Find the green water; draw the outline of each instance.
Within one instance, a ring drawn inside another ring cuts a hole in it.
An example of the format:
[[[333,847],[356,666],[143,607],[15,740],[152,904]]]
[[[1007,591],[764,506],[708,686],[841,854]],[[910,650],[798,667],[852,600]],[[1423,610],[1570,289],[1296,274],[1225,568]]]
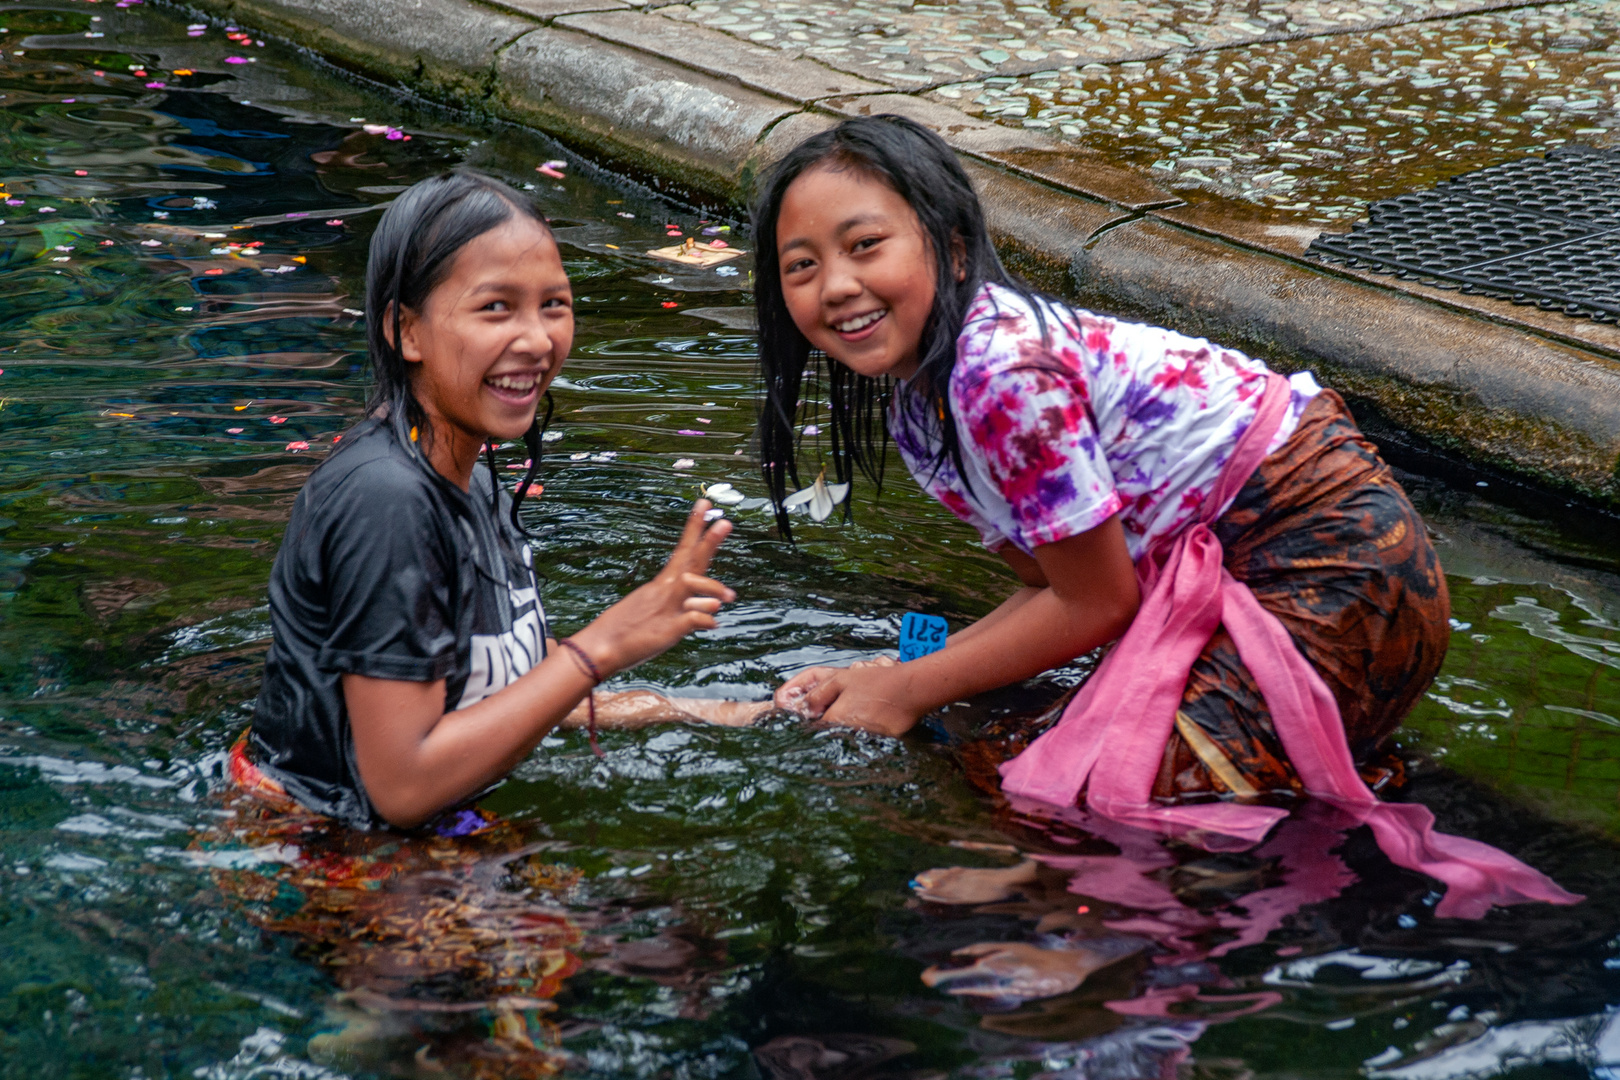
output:
[[[223,752],[249,719],[269,630],[264,585],[294,493],[360,408],[366,388],[359,292],[368,232],[392,190],[464,161],[529,184],[556,224],[576,290],[580,338],[561,380],[542,498],[527,510],[554,624],[573,629],[658,564],[700,482],[762,493],[746,455],[754,404],[745,276],[675,268],[638,253],[723,222],[658,202],[574,160],[556,182],[533,170],[562,151],[521,132],[479,130],[344,82],[277,47],[229,42],[221,25],[189,37],[185,18],[139,5],[14,3],[0,6],[0,175],[15,204],[0,205],[0,843],[0,1076],[229,1078],[430,1075],[410,1040],[357,1062],[312,1059],[308,1040],[341,1024],[334,973],[296,937],[256,926],[193,848],[196,835],[221,822]],[[1430,883],[1389,866],[1362,832],[1348,836],[1341,857],[1360,879],[1336,898],[1302,908],[1261,942],[1211,958],[1216,930],[1180,959],[1159,946],[1056,999],[975,1002],[927,988],[919,973],[975,941],[1041,941],[1029,909],[920,905],[906,883],[931,866],[1008,864],[951,842],[1029,845],[1032,835],[969,785],[944,733],[958,737],[998,711],[1035,709],[1075,673],[954,711],[933,734],[899,742],[774,722],[750,731],[684,728],[604,736],[605,763],[573,735],[550,738],[487,803],[584,878],[564,900],[588,936],[553,1015],[571,1075],[671,1077],[1133,1077],[1354,1076],[1368,1059],[1426,1076],[1488,1075],[1500,1054],[1461,1074],[1437,1050],[1501,1028],[1522,1047],[1503,1067],[1516,1076],[1584,1075],[1604,1062],[1597,1030],[1620,990],[1620,904],[1613,838],[1620,834],[1620,559],[1601,522],[1550,524],[1486,500],[1490,492],[1411,478],[1440,537],[1459,620],[1447,669],[1402,736],[1422,759],[1410,788],[1449,828],[1505,846],[1591,898],[1575,909],[1515,908],[1474,924],[1434,919]],[[722,624],[620,681],[678,693],[763,697],[786,671],[891,646],[904,610],[933,611],[961,626],[1013,585],[964,530],[897,476],[879,504],[861,494],[854,524],[805,525],[797,551],[774,540],[764,512],[743,509],[717,570],[742,596]],[[1265,859],[1175,849],[1159,878],[1196,912],[1230,912],[1277,873]],[[653,975],[616,964],[614,939],[683,940],[694,960]],[[1104,1005],[1187,984],[1204,994],[1157,1019]],[[822,1049],[789,1067],[788,1038]],[[1263,1008],[1222,1021],[1244,994]],[[837,1054],[857,1034],[881,1051]]]

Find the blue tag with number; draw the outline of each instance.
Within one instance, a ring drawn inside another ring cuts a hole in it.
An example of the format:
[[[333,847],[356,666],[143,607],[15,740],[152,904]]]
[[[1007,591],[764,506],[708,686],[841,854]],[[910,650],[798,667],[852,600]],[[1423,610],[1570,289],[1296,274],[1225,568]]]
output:
[[[908,612],[903,616],[899,638],[899,657],[902,662],[913,660],[941,650],[945,647],[948,631],[948,625],[945,619],[937,616]]]

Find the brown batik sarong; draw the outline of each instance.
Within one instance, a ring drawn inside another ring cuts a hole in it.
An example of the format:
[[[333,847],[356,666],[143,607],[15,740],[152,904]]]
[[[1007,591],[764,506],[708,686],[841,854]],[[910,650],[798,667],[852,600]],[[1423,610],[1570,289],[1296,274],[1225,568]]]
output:
[[[1266,458],[1213,528],[1225,551],[1224,565],[1284,624],[1302,654],[1322,676],[1337,702],[1351,753],[1358,764],[1369,764],[1440,669],[1449,639],[1450,594],[1424,523],[1374,447],[1360,432],[1338,394],[1325,390],[1308,405],[1295,432],[1283,446]],[[1234,794],[1259,797],[1297,793],[1299,788],[1259,691],[1224,627],[1218,629],[1195,663],[1154,790],[1156,800],[1178,801]]]
[[[1362,435],[1338,394],[1325,390],[1308,405],[1294,434],[1265,459],[1212,529],[1225,550],[1224,564],[1288,630],[1301,653],[1320,673],[1337,701],[1351,754],[1375,789],[1399,766],[1386,759],[1384,743],[1438,672],[1448,644],[1450,604],[1446,583],[1425,525],[1371,442]],[[1224,627],[1217,630],[1194,664],[1152,794],[1162,803],[1236,797],[1269,801],[1299,794],[1300,786],[1271,721],[1270,711]],[[1000,788],[996,765],[1017,755],[1040,731],[1040,724],[982,732],[981,738],[960,749],[969,779],[991,791]],[[1061,703],[1041,718],[1054,721],[1062,712]]]

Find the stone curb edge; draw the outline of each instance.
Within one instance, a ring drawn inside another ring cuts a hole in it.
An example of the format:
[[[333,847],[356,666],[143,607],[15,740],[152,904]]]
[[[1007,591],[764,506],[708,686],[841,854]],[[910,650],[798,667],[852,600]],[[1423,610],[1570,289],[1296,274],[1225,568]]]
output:
[[[1292,255],[1284,245],[1223,236],[1148,179],[1097,158],[1057,152],[1044,140],[834,71],[811,60],[767,57],[711,30],[637,11],[618,0],[390,0],[386,19],[371,0],[182,0],[181,9],[236,21],[285,39],[341,66],[425,97],[537,128],[611,164],[666,179],[702,196],[741,206],[759,173],[799,140],[849,115],[899,111],[935,128],[959,152],[985,199],[992,230],[1010,264],[1040,285],[1101,311],[1149,320],[1251,352],[1284,371],[1312,368],[1326,384],[1367,402],[1407,431],[1466,458],[1620,510],[1620,334],[1613,350],[1558,332],[1556,319],[1417,287],[1399,287]],[[647,18],[682,49],[672,56],[650,51]]]

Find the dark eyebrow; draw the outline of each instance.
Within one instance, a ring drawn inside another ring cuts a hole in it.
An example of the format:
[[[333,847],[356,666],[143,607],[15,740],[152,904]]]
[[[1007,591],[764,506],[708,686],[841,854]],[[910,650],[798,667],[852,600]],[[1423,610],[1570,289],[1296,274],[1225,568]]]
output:
[[[841,234],[861,225],[885,220],[881,213],[866,213],[853,216],[844,220],[838,227],[837,232]]]
[[[508,281],[495,280],[483,282],[472,287],[466,295],[473,296],[496,292],[502,292],[520,287]],[[555,282],[542,288],[541,292],[548,295],[571,291],[571,283],[566,281]]]
[[[885,220],[884,216],[880,213],[866,213],[855,215],[842,221],[837,227],[836,233],[841,235],[862,225]],[[779,250],[779,256],[784,254],[796,247],[809,245],[809,241],[804,238],[795,238],[782,245]]]

